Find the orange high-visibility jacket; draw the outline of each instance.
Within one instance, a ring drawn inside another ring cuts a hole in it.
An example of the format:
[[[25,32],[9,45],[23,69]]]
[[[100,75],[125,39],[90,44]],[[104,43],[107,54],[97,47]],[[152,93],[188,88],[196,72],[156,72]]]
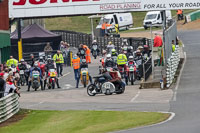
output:
[[[79,69],[80,67],[80,58],[77,58],[72,60],[74,70],[75,69]]]
[[[178,11],[177,9],[177,14],[182,14],[182,10],[180,8]]]

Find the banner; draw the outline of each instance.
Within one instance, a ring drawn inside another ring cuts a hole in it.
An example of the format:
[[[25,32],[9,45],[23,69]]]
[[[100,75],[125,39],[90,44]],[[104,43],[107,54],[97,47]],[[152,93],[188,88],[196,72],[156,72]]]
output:
[[[200,8],[200,1],[198,0],[165,0],[167,1],[161,0],[9,0],[9,17],[12,18],[20,18],[41,17],[62,16],[72,15],[91,14],[111,13],[116,12],[142,11],[161,10],[166,10],[187,9],[196,9]]]

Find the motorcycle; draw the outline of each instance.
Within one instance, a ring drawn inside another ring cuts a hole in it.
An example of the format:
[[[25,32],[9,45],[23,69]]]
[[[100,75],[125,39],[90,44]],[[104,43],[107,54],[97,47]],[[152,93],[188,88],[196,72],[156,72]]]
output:
[[[98,54],[97,49],[98,48],[97,45],[93,45],[92,48],[92,54],[94,57],[94,59],[96,59]]]
[[[137,80],[141,80],[142,77],[139,70],[140,70],[141,67],[139,66],[141,66],[143,61],[141,60],[143,59],[140,59],[135,61],[136,63],[136,68],[137,68],[136,72],[136,76]]]
[[[87,88],[87,94],[90,96],[96,96],[94,95],[99,94],[112,95],[113,93],[120,94],[124,93],[125,89],[125,87],[120,87],[119,84],[117,88],[113,83],[110,82],[107,82],[103,76],[99,76],[95,77],[92,77],[95,79],[93,84],[90,84]]]
[[[22,85],[20,86],[24,86],[25,82],[26,83],[25,70],[19,70],[19,77],[20,75],[19,83]]]
[[[57,78],[56,79],[57,73],[55,69],[50,69],[48,72],[48,79],[47,77],[48,81],[47,79],[48,82],[47,83],[48,89],[52,89],[50,88],[54,89],[55,87],[56,82]]]
[[[127,66],[127,77],[129,77],[125,79],[127,80],[125,81],[128,86],[128,82],[131,82],[131,85],[134,85],[136,72],[136,67],[133,63],[132,65]]]
[[[31,80],[32,84],[32,87],[36,92],[37,90],[40,86],[40,73],[37,71],[33,71],[32,74],[32,82]]]
[[[86,54],[84,49],[81,49],[79,53],[80,59],[85,59],[86,58],[85,55]]]
[[[88,68],[82,68],[80,74],[81,83],[84,85],[84,89],[88,84],[89,80],[89,77]]]

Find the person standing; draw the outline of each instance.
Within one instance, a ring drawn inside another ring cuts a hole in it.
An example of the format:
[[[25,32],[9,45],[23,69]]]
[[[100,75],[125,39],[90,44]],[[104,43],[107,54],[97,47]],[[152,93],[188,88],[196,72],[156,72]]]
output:
[[[60,50],[56,51],[58,52],[53,56],[53,59],[56,63],[57,73],[59,78],[59,75],[64,76],[62,75],[63,67],[64,60]]]
[[[88,46],[84,45],[82,45],[83,49],[85,49],[86,57],[86,61],[87,63],[91,63],[90,48],[89,50]]]
[[[50,55],[53,50],[49,42],[48,42],[44,49],[44,51],[47,56]]]
[[[0,73],[0,97],[1,99],[4,95],[5,85],[5,80],[3,79],[4,75],[4,73]]]
[[[172,52],[174,52],[176,48],[174,40],[172,40]]]
[[[157,47],[158,49],[158,59],[159,57],[158,62],[159,67],[161,65],[163,61],[162,56],[162,46],[163,42],[161,37],[156,33],[155,35],[154,42],[154,47]]]
[[[74,74],[76,82],[76,88],[78,88],[79,80],[80,71],[79,73],[80,65],[80,58],[76,55],[75,54],[72,60],[74,72]]]
[[[8,67],[14,66],[17,67],[18,63],[18,61],[17,60],[12,57],[14,56],[10,56],[10,59],[6,61],[8,62],[6,63]]]

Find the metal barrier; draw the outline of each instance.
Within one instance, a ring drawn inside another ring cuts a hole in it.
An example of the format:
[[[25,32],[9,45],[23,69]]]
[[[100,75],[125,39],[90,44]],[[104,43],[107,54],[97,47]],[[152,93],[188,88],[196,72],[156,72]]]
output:
[[[113,41],[112,42],[116,47],[117,51],[119,52],[122,46],[123,39],[127,39],[130,45],[133,46],[133,50],[136,50],[140,45],[144,46],[145,45],[149,45],[150,43],[149,39],[143,38],[133,38],[135,37],[128,38],[110,37],[96,37],[93,39],[96,39],[102,53],[103,48],[104,49],[106,49],[106,47],[109,41]],[[68,43],[73,47],[77,47],[78,48],[80,44],[85,44],[89,46],[90,49],[92,45],[92,35],[84,33],[75,32],[69,31],[58,30],[54,30],[50,32],[53,32],[57,34],[62,36],[62,40],[67,42]]]
[[[148,79],[152,72],[152,57],[148,59],[143,65],[143,74],[144,72],[143,76],[145,81]]]
[[[18,99],[19,99],[18,95],[14,93],[12,93],[0,99],[0,123],[4,122],[5,121],[11,117],[19,111],[19,103]]]

